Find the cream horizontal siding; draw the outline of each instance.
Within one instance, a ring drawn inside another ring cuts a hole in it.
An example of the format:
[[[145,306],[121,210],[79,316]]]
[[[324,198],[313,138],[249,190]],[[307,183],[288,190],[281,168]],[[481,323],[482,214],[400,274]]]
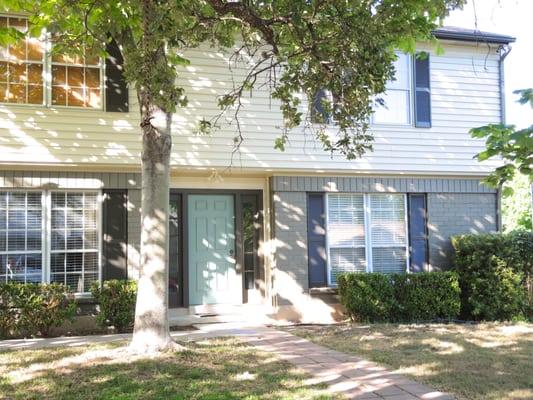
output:
[[[223,116],[219,121],[220,128],[208,137],[196,134],[197,123],[202,118],[210,119],[218,115],[217,97],[231,89],[246,74],[246,69],[230,63],[228,55],[208,48],[192,50],[187,53],[192,63],[183,69],[179,82],[186,90],[190,105],[176,113],[172,126],[173,142],[172,165],[181,169],[223,169],[232,164],[237,173],[241,167],[248,171],[278,171],[427,173],[444,174],[483,174],[496,163],[478,164],[472,157],[483,148],[483,142],[469,137],[469,129],[480,125],[500,122],[500,104],[498,80],[498,58],[495,52],[487,53],[486,47],[466,45],[445,45],[445,55],[431,55],[432,129],[418,129],[411,126],[373,126],[374,150],[361,159],[349,161],[338,155],[333,156],[324,152],[310,130],[298,129],[291,130],[286,151],[281,153],[273,148],[274,141],[281,133],[282,121],[277,102],[271,99],[267,88],[244,94],[240,116],[240,123],[245,139],[238,152],[233,153],[236,124]],[[113,166],[137,167],[140,161],[141,145],[139,134],[139,118],[136,95],[130,90],[130,113],[109,113],[93,110],[0,105],[0,164],[14,164]]]

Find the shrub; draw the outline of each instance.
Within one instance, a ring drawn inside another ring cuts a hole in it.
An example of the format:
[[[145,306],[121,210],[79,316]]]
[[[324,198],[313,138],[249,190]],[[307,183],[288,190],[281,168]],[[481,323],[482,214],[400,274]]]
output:
[[[395,305],[394,292],[390,276],[384,274],[350,273],[342,274],[337,277],[341,302],[343,304],[352,320],[362,322],[379,322],[390,320],[391,311]]]
[[[507,320],[531,317],[532,308],[531,303],[531,276],[533,261],[533,232],[514,232],[509,234],[502,234],[464,235],[453,237],[452,241],[455,251],[455,263],[458,274],[461,291],[461,313],[464,318],[479,320]]]
[[[406,274],[397,274],[392,276],[395,293],[396,307],[390,319],[400,321],[425,321],[439,319],[444,319],[448,320],[456,318],[459,314],[460,310],[460,289],[457,274],[452,272],[430,272],[426,273]]]
[[[342,274],[338,278],[340,298],[350,317],[353,321],[370,322],[399,322],[426,321],[440,319],[452,319],[458,316],[460,309],[460,293],[457,275],[452,272],[433,272],[429,273],[407,274],[357,273]]]
[[[137,282],[130,280],[109,280],[103,282],[101,286],[96,282],[91,286],[91,291],[100,308],[97,318],[97,323],[101,326],[112,326],[120,332],[126,331],[132,327],[134,320],[135,305],[137,290]]]
[[[57,283],[47,284],[41,284],[9,282],[0,284],[0,337],[4,338],[36,336],[37,335],[48,336],[52,327],[60,327],[65,320],[73,318],[76,308],[76,302],[66,286]]]

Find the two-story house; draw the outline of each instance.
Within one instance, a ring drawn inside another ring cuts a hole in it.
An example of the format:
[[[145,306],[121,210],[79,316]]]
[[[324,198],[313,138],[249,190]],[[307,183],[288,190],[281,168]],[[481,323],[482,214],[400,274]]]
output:
[[[184,68],[181,77],[190,102],[174,116],[171,164],[169,266],[169,306],[183,313],[217,309],[218,305],[261,305],[276,316],[305,320],[327,320],[337,312],[331,298],[338,273],[346,271],[387,272],[411,272],[440,270],[451,267],[450,235],[499,230],[499,193],[479,183],[496,164],[480,164],[472,157],[483,148],[483,142],[470,138],[469,128],[503,121],[503,58],[513,37],[454,28],[440,28],[434,33],[443,44],[444,54],[435,54],[431,46],[420,43],[420,50],[431,53],[426,59],[400,54],[396,63],[396,80],[390,83],[385,97],[387,106],[377,108],[370,129],[375,138],[374,151],[353,162],[324,152],[304,128],[292,130],[285,153],[274,149],[274,140],[280,133],[281,114],[264,87],[243,100],[240,124],[246,139],[234,154],[235,124],[222,118],[212,137],[195,134],[197,120],[218,114],[217,97],[227,91],[243,71],[220,50],[204,47],[187,52],[192,64]],[[139,112],[136,96],[123,82],[119,65],[95,58],[51,56],[48,44],[29,39],[0,50],[0,281],[61,282],[83,295],[94,281],[115,278],[135,278],[139,269],[141,181]],[[0,24],[27,29],[27,20],[19,16],[0,15]]]

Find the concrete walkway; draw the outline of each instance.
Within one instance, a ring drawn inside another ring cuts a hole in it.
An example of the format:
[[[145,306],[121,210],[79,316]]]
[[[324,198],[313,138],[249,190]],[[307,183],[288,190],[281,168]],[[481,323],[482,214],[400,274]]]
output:
[[[247,327],[240,323],[229,323],[225,324],[205,324],[194,326],[199,330],[171,332],[175,340],[183,342],[199,340],[212,337],[231,336],[239,337],[242,341],[263,351],[276,353],[280,358],[287,361],[312,376],[306,383],[311,384],[326,383],[329,392],[341,394],[350,399],[368,400],[375,399],[400,400],[449,400],[453,397],[393,373],[378,365],[355,356],[335,351],[315,344],[286,332],[263,326]],[[77,346],[98,343],[106,343],[130,339],[130,334],[103,335],[42,339],[0,340],[0,351],[24,349],[33,349],[60,346]]]

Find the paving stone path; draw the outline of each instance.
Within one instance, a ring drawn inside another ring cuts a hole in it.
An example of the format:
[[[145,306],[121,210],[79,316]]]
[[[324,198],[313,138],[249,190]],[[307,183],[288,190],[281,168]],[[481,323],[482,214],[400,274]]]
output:
[[[197,331],[186,331],[172,332],[172,337],[179,341],[192,341],[221,336],[234,336],[246,343],[264,351],[274,353],[312,376],[306,383],[310,384],[327,383],[329,392],[341,394],[349,399],[368,400],[376,399],[399,400],[452,400],[452,396],[405,378],[378,365],[358,357],[326,348],[286,332],[263,326],[246,327],[244,324],[208,324],[196,325]],[[32,349],[56,346],[75,346],[126,340],[130,338],[129,333],[120,335],[99,335],[79,337],[68,337],[45,339],[28,339],[0,341],[0,350]]]
[[[451,395],[437,391],[427,386],[405,378],[373,363],[358,357],[329,349],[283,331],[262,328],[256,331],[256,335],[245,334],[241,335],[235,331],[236,336],[240,336],[244,341],[262,350],[278,354],[280,358],[284,359],[313,376],[307,383],[311,384],[324,383],[328,385],[330,392],[342,394],[349,399],[367,400],[376,399],[399,400],[414,400],[418,399],[431,400],[449,400],[454,399]]]

